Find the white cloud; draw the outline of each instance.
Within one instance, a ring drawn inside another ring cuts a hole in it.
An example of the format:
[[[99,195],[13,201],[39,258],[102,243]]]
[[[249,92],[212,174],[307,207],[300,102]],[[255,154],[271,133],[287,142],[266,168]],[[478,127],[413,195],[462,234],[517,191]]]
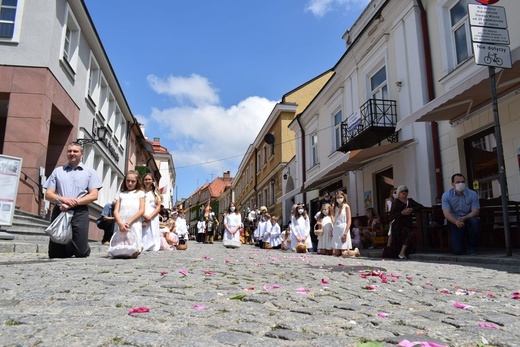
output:
[[[349,10],[353,7],[359,8],[363,8],[367,6],[370,0],[309,0],[305,6],[305,10],[312,13],[318,17],[324,17],[327,13],[338,9]]]
[[[170,76],[165,80],[153,75],[149,75],[147,78],[149,84],[153,90],[159,94],[164,94],[175,97],[177,101],[182,104],[187,99],[192,105],[218,104],[219,98],[217,94],[218,90],[212,88],[208,80],[200,75],[193,74],[189,77],[184,77]]]
[[[154,133],[161,132],[161,144],[165,145],[173,155],[176,167],[180,167],[212,162],[200,167],[206,171],[220,172],[224,164],[228,170],[230,165],[237,167],[248,147],[254,140],[276,103],[261,97],[252,96],[228,108],[223,107],[216,104],[219,98],[216,90],[212,88],[208,80],[200,76],[194,75],[188,78],[170,76],[164,80],[154,76],[147,78],[151,86],[157,93],[169,95],[177,99],[188,95],[194,105],[175,105],[166,109],[153,108],[147,124],[150,131],[153,123],[158,125],[158,129],[153,129]],[[198,84],[197,89],[191,89],[192,84]],[[201,91],[201,95],[197,95],[197,91]],[[231,158],[225,161],[219,159]]]

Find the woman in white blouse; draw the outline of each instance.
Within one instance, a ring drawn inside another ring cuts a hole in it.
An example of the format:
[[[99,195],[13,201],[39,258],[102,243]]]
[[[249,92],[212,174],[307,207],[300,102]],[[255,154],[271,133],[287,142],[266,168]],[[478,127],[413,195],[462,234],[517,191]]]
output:
[[[312,243],[310,235],[310,220],[308,215],[303,204],[296,205],[291,218],[291,249],[296,252],[296,246],[300,243],[305,243],[307,250],[312,250]]]

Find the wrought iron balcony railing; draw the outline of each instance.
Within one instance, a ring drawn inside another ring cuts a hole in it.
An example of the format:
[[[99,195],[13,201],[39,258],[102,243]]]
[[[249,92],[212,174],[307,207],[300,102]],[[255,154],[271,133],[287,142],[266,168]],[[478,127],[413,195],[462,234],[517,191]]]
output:
[[[347,121],[342,122],[341,128],[342,138],[342,144],[338,151],[346,152],[351,150],[360,149],[371,147],[387,138],[392,142],[398,141],[395,135],[395,128],[397,121],[396,100],[370,99],[360,107],[360,119],[355,122],[350,121],[350,127]]]

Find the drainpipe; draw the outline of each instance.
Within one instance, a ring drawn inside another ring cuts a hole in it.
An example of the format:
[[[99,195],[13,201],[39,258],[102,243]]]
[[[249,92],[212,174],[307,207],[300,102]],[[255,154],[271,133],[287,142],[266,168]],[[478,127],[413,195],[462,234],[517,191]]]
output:
[[[306,165],[305,144],[305,131],[302,125],[300,119],[300,115],[302,114],[298,114],[296,117],[297,122],[300,127],[302,134],[301,138],[302,158],[302,186],[305,182],[306,180]],[[306,192],[304,192],[303,195],[303,204],[307,205],[306,204]]]
[[[428,102],[432,101],[435,97],[433,74],[433,69],[431,55],[431,47],[430,43],[427,16],[422,0],[417,0],[417,3],[420,10],[422,31],[426,73],[427,80]],[[441,166],[440,147],[439,138],[438,123],[434,121],[430,122],[432,138],[434,161],[436,184],[436,188],[437,196],[441,196],[443,192],[443,184]]]

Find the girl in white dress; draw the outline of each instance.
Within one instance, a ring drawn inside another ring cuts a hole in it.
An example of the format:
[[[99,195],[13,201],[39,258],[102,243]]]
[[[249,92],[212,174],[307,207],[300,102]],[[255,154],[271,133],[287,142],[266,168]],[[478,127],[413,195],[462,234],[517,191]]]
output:
[[[160,251],[160,238],[159,215],[161,207],[161,199],[153,180],[153,175],[150,173],[146,173],[143,178],[143,182],[145,195],[145,212],[143,216],[143,247],[145,251]]]
[[[264,242],[268,242],[271,249],[280,249],[281,247],[282,239],[280,226],[278,223],[278,217],[274,215],[271,218],[270,223],[267,224],[271,226],[270,227],[266,234],[267,234],[266,241]]]
[[[295,206],[295,209],[291,218],[291,250],[296,251],[296,246],[300,243],[305,243],[307,250],[312,250],[312,243],[310,235],[310,222],[309,217],[305,209],[305,205],[300,204]]]
[[[346,201],[347,197],[346,194],[341,191],[337,191],[335,194],[335,199],[333,203],[334,215],[333,233],[332,242],[333,256],[341,256],[343,252],[351,249],[352,245],[350,233],[351,217],[351,211],[349,206]]]
[[[239,230],[242,226],[241,215],[237,209],[234,202],[231,202],[226,216],[224,222],[224,240],[232,240],[240,242],[240,235]]]
[[[324,255],[332,255],[332,247],[333,225],[333,212],[332,205],[327,203],[322,205],[320,213],[318,214],[317,221],[321,227],[322,235],[317,236],[318,238],[318,253]]]
[[[145,210],[145,194],[142,188],[140,177],[137,171],[129,171],[126,175],[121,185],[120,191],[117,197],[114,209],[114,215],[116,222],[114,230],[114,234],[110,242],[110,246],[107,251],[111,257],[137,257],[142,249],[142,223],[141,219]],[[135,247],[135,251],[131,254],[125,253],[125,251]]]

